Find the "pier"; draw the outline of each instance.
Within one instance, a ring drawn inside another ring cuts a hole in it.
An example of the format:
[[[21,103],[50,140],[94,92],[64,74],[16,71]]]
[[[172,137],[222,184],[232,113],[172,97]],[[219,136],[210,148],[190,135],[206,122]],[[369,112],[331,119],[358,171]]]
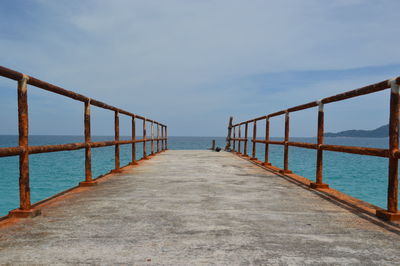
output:
[[[396,264],[400,259],[400,241],[399,228],[386,223],[373,216],[356,211],[310,188],[266,170],[244,159],[227,152],[197,151],[173,151],[169,150],[151,159],[140,161],[139,165],[126,167],[122,172],[97,180],[99,185],[70,192],[42,207],[42,215],[32,219],[27,219],[2,229],[0,236],[0,264],[52,264],[56,263],[85,264],[157,264],[179,265],[196,264],[215,265],[240,264],[300,264],[304,263],[331,264]]]
[[[241,122],[229,120],[226,150],[217,153],[214,141],[211,150],[168,150],[168,132],[166,124],[113,106],[4,67],[0,67],[0,76],[16,81],[18,96],[18,114],[19,144],[14,147],[0,147],[0,157],[19,156],[19,207],[0,219],[0,264],[50,264],[59,263],[82,264],[114,264],[147,263],[177,265],[198,264],[344,264],[396,264],[400,259],[400,213],[398,209],[399,112],[400,106],[399,77]],[[389,144],[387,149],[324,144],[324,105],[384,90],[390,91]],[[323,151],[332,151],[388,158],[387,208],[383,209],[335,190],[323,181]],[[73,99],[82,103],[82,117],[84,142],[35,146],[29,144],[28,85]],[[84,149],[84,176],[77,186],[38,202],[31,202],[30,192],[29,157],[33,154],[75,150]],[[316,107],[317,114],[317,144],[290,141],[290,113]],[[91,105],[114,112],[114,140],[93,142],[91,132]],[[301,177],[289,169],[289,150],[290,146],[316,150],[316,177]],[[114,145],[114,170],[99,177],[92,176],[92,149]],[[269,136],[270,117],[284,116],[285,128],[283,141],[272,141]],[[269,145],[283,145],[283,169],[271,165],[269,158]],[[131,133],[130,139],[121,140],[119,120],[122,115],[130,117]],[[121,166],[120,145],[131,145],[130,163]],[[265,135],[259,138],[257,126],[265,122]],[[265,158],[262,162],[255,156],[261,145]],[[137,157],[137,149],[141,150],[142,158]]]

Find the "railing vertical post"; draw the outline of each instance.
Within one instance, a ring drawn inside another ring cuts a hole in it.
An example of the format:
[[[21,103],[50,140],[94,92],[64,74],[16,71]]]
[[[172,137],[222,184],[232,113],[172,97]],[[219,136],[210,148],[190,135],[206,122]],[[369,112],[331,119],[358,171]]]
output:
[[[257,122],[258,121],[254,120],[253,125],[253,130],[252,147],[252,156],[251,160],[257,160],[256,155],[256,141],[255,143],[257,136]]]
[[[85,101],[84,120],[84,125],[85,147],[85,181],[87,182],[91,182],[92,180],[91,158],[91,149],[90,145],[91,139],[91,123],[90,104],[90,100],[86,102]]]
[[[14,217],[32,217],[36,216],[40,214],[40,210],[35,210],[31,208],[30,190],[29,171],[29,144],[28,139],[29,135],[28,122],[28,107],[27,88],[27,84],[29,77],[24,74],[18,82],[18,115],[19,137],[19,145],[22,150],[19,157],[19,168],[20,172],[19,179],[20,205],[19,209],[17,209],[10,211],[9,216]]]
[[[160,151],[160,124],[157,123],[157,153],[161,152]]]
[[[168,150],[168,129],[166,125],[165,127],[165,139],[166,137],[165,144],[165,150]]]
[[[32,217],[40,214],[40,210],[35,210],[31,208],[31,197],[29,183],[29,144],[28,140],[29,136],[28,119],[28,87],[27,85],[29,77],[23,74],[22,77],[18,82],[18,120],[19,142],[19,146],[22,150],[19,156],[19,209],[11,210],[8,217]]]
[[[87,182],[91,182],[92,180],[91,158],[91,149],[90,145],[91,139],[91,125],[90,104],[90,100],[87,102],[85,102],[84,119],[84,126],[85,148],[85,181]]]
[[[388,82],[391,88],[390,105],[389,132],[389,160],[388,183],[387,206],[387,211],[377,210],[376,215],[379,217],[389,221],[400,220],[400,212],[398,212],[398,159],[395,154],[399,148],[399,110],[400,106],[399,97],[399,86],[394,78]]]
[[[330,187],[328,185],[323,183],[323,151],[320,147],[324,142],[324,105],[321,101],[317,101],[318,107],[318,120],[317,137],[317,141],[318,147],[317,151],[316,170],[316,182],[311,182],[310,185],[311,188],[326,188]]]
[[[162,124],[161,129],[161,151],[164,151],[164,127]]]
[[[143,119],[143,159],[147,159],[146,143],[147,142],[146,139],[147,141],[146,134],[146,119]]]
[[[85,181],[79,183],[79,186],[92,186],[97,184],[92,178],[91,154],[91,145],[90,147],[91,141],[91,117],[90,106],[91,108],[90,100],[84,102],[84,129],[85,151]]]
[[[132,124],[131,128],[132,132],[132,150],[132,160],[131,164],[134,165],[136,165],[137,164],[136,159],[136,127],[136,123],[135,116],[132,116]]]
[[[115,111],[115,116],[114,120],[115,128],[115,141],[119,141],[120,140],[119,125],[119,112],[117,111]],[[117,143],[115,145],[115,170],[119,170],[120,166],[120,145],[121,144]]]
[[[248,124],[246,121],[245,126],[245,134],[244,149],[244,156],[248,157],[246,156],[248,156],[247,153],[248,137]]]
[[[154,145],[154,121],[152,121],[151,124],[151,155],[154,155],[154,150],[155,152]]]
[[[239,125],[238,128],[238,140],[239,138],[238,143],[238,154],[241,154],[241,125]]]
[[[19,130],[19,146],[24,148],[19,157],[19,164],[20,174],[19,179],[20,201],[20,210],[27,210],[31,209],[30,192],[29,167],[29,158],[28,145],[29,147],[28,138],[29,134],[28,125],[28,110],[27,87],[27,82],[29,78],[25,75],[18,82],[18,108]]]
[[[399,145],[399,131],[398,133],[399,125],[399,87],[398,85],[394,88],[392,88],[390,104],[390,111],[389,134],[389,147],[391,155],[389,159],[389,171],[388,194],[388,198],[387,207],[388,211],[394,213],[398,211],[398,159],[394,155],[395,152],[398,151]]]
[[[262,164],[267,165],[272,165],[269,162],[269,142],[268,144],[269,138],[269,130],[270,124],[269,117],[266,117],[265,137],[265,142],[266,140],[265,146],[264,163]]]
[[[235,126],[231,127],[233,128],[233,151],[236,152],[236,127]]]
[[[285,128],[284,147],[284,167],[283,171],[280,172],[285,173],[293,173],[289,170],[288,166],[289,162],[289,144],[288,146],[289,139],[290,121],[289,113],[290,112],[286,111],[285,116]]]

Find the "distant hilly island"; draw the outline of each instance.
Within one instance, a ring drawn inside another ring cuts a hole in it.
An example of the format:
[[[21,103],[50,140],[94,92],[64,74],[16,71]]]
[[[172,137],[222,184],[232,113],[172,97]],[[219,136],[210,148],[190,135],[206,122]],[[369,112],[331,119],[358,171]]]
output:
[[[335,133],[325,133],[324,135],[327,137],[355,137],[376,138],[383,138],[388,137],[389,133],[389,125],[385,125],[372,130],[348,130]]]

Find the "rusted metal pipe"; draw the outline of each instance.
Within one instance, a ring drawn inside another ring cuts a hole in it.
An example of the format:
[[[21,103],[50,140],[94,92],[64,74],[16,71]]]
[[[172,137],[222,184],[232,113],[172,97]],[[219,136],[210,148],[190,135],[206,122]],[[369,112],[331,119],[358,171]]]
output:
[[[124,140],[114,141],[114,145],[117,144],[121,145],[128,144],[132,144],[133,142],[137,143],[139,142],[143,142],[143,140],[139,140],[139,139],[134,141],[130,140]]]
[[[239,137],[238,146],[238,153],[241,154],[241,127],[239,124],[238,129],[238,139]]]
[[[247,139],[243,138],[232,138],[231,140],[241,141],[243,142]],[[260,141],[258,140],[254,141],[256,142]]]
[[[319,145],[320,149],[329,151],[342,152],[355,154],[366,155],[382,157],[388,157],[389,151],[386,149],[371,148],[363,147],[344,146],[340,145],[333,145],[321,144],[323,145]]]
[[[100,101],[95,100],[80,94],[73,92],[43,81],[33,77],[29,76],[29,80],[28,84],[32,85],[39,88],[55,93],[74,99],[79,101],[86,102],[91,100],[93,105],[103,108],[115,111],[120,111],[125,113],[128,115],[133,115],[130,113],[115,107],[111,106]],[[20,79],[16,77],[22,77],[23,74],[0,66],[0,75],[6,77],[17,80]]]
[[[248,123],[245,123],[245,133],[244,148],[244,153],[243,151],[244,156],[248,156],[247,153],[248,137]]]
[[[252,158],[250,159],[255,160],[257,159],[256,156],[256,147],[257,131],[257,122],[256,119],[253,123],[253,130],[252,147]]]
[[[320,145],[314,143],[294,142],[289,142],[287,142],[287,146],[294,146],[304,148],[317,150],[319,145],[320,149],[330,151],[347,153],[354,154],[374,156],[380,157],[384,157],[389,158],[389,150],[385,149],[374,148],[364,147],[349,146],[339,145],[334,145],[324,144]],[[274,145],[285,145],[285,141],[274,141],[270,140],[268,141],[262,140],[257,140],[253,142],[260,143],[266,143]],[[400,158],[400,152],[395,152],[393,157]]]
[[[155,152],[154,145],[154,123],[152,120],[151,125],[151,155],[154,155],[154,150]]]
[[[284,145],[285,143],[285,141],[277,141],[267,140],[269,141],[263,140],[255,140],[256,143],[266,143],[276,145]]]
[[[87,103],[90,99],[91,105],[110,110],[118,112],[132,117],[134,116],[139,119],[144,120],[150,120],[142,116],[138,115],[132,113],[116,107],[109,105],[105,103],[71,91],[62,88],[46,82],[38,79],[34,77],[25,75],[28,79],[27,84],[58,94],[80,101]],[[0,76],[1,76],[18,81],[22,78],[24,74],[4,67],[0,66]]]
[[[91,155],[91,149],[90,145],[88,145],[91,141],[91,121],[90,104],[90,100],[84,103],[84,128],[85,148],[85,181],[87,182],[91,182],[92,180],[92,176]]]
[[[377,210],[376,215],[381,218],[391,221],[400,221],[400,212],[398,212],[398,159],[396,154],[399,150],[399,115],[400,103],[399,99],[400,89],[399,84],[400,84],[397,80],[393,79],[388,82],[388,84],[391,88],[390,101],[389,133],[389,161],[388,182],[387,205],[387,211]]]
[[[388,212],[396,213],[398,210],[398,159],[392,156],[394,153],[399,150],[399,110],[400,106],[399,101],[399,85],[393,83],[392,87],[390,99],[390,107],[389,130],[389,148],[390,152],[389,163],[389,171],[387,208]]]
[[[311,102],[297,106],[289,108],[288,111],[289,112],[293,112],[302,110],[310,108],[317,106],[318,106],[318,103],[316,101],[312,101],[314,102]]]
[[[115,141],[117,142],[115,145],[115,170],[118,170],[120,167],[120,145],[118,142],[120,137],[119,130],[119,114],[116,110],[114,119],[115,125]]]
[[[30,193],[29,168],[29,159],[28,144],[29,146],[28,138],[29,134],[28,125],[28,109],[27,86],[28,76],[24,75],[18,80],[18,103],[19,137],[19,145],[22,149],[19,159],[19,167],[20,171],[19,180],[20,204],[20,210],[28,210],[31,208]]]
[[[92,148],[97,148],[109,146],[113,146],[117,144],[121,145],[128,144],[144,142],[146,140],[140,139],[136,139],[134,140],[130,140],[108,141],[104,141],[85,143],[75,143],[63,144],[51,145],[29,146],[28,148],[29,154],[34,154],[54,152],[65,151],[69,151],[82,149],[88,146]],[[20,147],[8,147],[6,148],[0,148],[0,157],[5,157],[19,155],[24,149]]]
[[[271,117],[269,118],[273,117],[285,114],[287,111],[288,110],[281,110],[283,111],[279,111],[268,115],[268,117]]]
[[[317,141],[319,145],[323,144],[324,140],[324,116],[323,103],[319,103],[318,120]],[[316,183],[318,184],[322,184],[323,172],[323,151],[320,149],[318,149],[317,153],[316,174]]]
[[[169,127],[165,126],[165,150],[168,150],[168,128]]]
[[[142,120],[146,120],[146,118],[142,116],[138,115],[135,114],[135,118]]]
[[[318,144],[312,143],[296,142],[290,142],[289,140],[288,144],[289,146],[293,146],[302,148],[313,149],[317,150],[318,148]],[[322,147],[319,149],[323,150]],[[281,143],[284,144],[284,142]]]
[[[234,126],[243,125],[241,124],[249,123],[253,123],[251,122],[262,120],[266,118],[265,114],[264,116],[262,116],[252,119],[246,121],[233,125]]]
[[[284,149],[284,169],[283,169],[285,173],[289,173],[292,171],[290,171],[288,166],[289,162],[289,144],[288,146],[289,139],[290,121],[289,113],[290,112],[286,111],[285,116],[285,133],[284,142],[285,140]]]
[[[388,84],[391,80],[386,80],[357,89],[349,91],[332,96],[324,98],[320,101],[324,104],[330,103],[343,100],[348,99],[359,96],[377,92],[384,90],[390,87]],[[293,107],[286,110],[283,110],[269,114],[268,117],[272,117],[282,115],[286,112],[293,112],[302,110],[315,107],[317,106],[317,103],[315,101]],[[262,116],[254,119],[251,119],[234,125],[232,126],[236,126],[240,124],[249,123],[255,121],[261,120],[266,118],[266,116]],[[400,84],[400,77],[396,77],[393,81]]]
[[[133,140],[129,140],[109,141],[105,141],[85,143],[73,143],[65,144],[49,145],[33,146],[29,146],[28,149],[29,154],[34,154],[54,152],[65,151],[69,151],[82,149],[87,147],[96,148],[104,147],[109,146],[113,146],[117,144],[121,145],[128,144],[144,142],[146,140],[140,139]],[[6,154],[2,157],[7,156],[11,156],[18,155],[25,149],[20,147],[13,147],[9,148],[0,148],[0,155],[4,153]]]
[[[144,119],[143,122],[143,141],[144,139],[143,146],[143,158],[145,159],[147,158],[146,145],[147,141],[146,134],[146,119]]]
[[[132,125],[131,126],[132,133],[130,134],[132,135],[131,137],[133,142],[132,143],[132,152],[131,156],[132,158],[132,164],[135,164],[136,162],[136,141],[135,143],[136,137],[136,125],[135,116],[133,116],[131,120]]]
[[[389,80],[386,80],[381,82],[370,85],[357,89],[349,91],[336,95],[324,98],[320,101],[324,104],[343,100],[348,99],[359,96],[381,91],[390,87],[388,84]],[[397,83],[400,83],[400,77],[397,78]]]
[[[157,126],[157,153],[161,152],[160,151],[160,145],[159,147],[160,141],[160,127],[158,123]]]
[[[266,121],[265,134],[265,138],[266,142],[265,145],[264,164],[266,165],[270,165],[269,160],[269,143],[266,141],[269,141],[269,132],[270,124],[269,117],[266,117]]]
[[[164,151],[164,141],[165,143],[164,134],[164,126],[161,126],[161,138],[162,136],[161,145],[161,150]]]
[[[236,126],[234,126],[233,129],[233,150],[235,153],[236,149]]]
[[[136,143],[145,142],[145,140],[143,139],[136,139],[135,141],[129,140],[122,140],[124,141],[119,140],[118,142],[114,141],[106,141],[94,142],[90,143],[90,145],[92,148],[96,148],[110,146],[116,145],[117,143],[121,145],[126,144]]]
[[[88,147],[86,146],[91,147],[90,143],[86,144],[87,143],[71,143],[67,144],[50,145],[34,146],[29,146],[28,150],[29,154],[33,154],[46,153],[53,152],[66,151],[77,150],[82,149]]]
[[[326,188],[330,187],[328,185],[323,183],[323,149],[321,149],[321,146],[324,142],[324,105],[321,101],[317,101],[316,103],[318,107],[318,115],[317,136],[317,145],[318,143],[316,166],[316,182],[311,182],[310,185],[311,188]]]
[[[4,157],[20,155],[23,149],[24,148],[18,147],[0,147],[0,157]]]

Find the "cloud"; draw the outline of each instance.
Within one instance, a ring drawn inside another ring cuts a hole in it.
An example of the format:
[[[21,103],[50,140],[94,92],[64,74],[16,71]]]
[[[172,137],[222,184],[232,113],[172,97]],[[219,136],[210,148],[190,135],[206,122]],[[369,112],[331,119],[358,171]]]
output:
[[[388,78],[389,70],[373,76],[379,80],[371,80],[370,75],[358,75],[354,78],[326,77],[313,83],[311,77],[301,88],[294,86],[296,78],[306,79],[300,75],[293,75],[285,87],[277,77],[286,77],[287,73],[327,73],[333,70],[344,70],[351,74],[353,70],[373,66],[387,66],[400,62],[400,54],[397,50],[400,39],[397,14],[400,5],[399,1],[345,1],[341,0],[325,1],[310,0],[282,1],[196,1],[130,1],[126,0],[106,1],[59,1],[41,0],[28,5],[23,1],[9,4],[16,12],[7,16],[8,25],[12,24],[13,31],[1,36],[0,49],[7,52],[0,55],[2,64],[36,76],[42,79],[167,123],[172,135],[224,135],[227,116],[243,117],[247,115],[257,115],[266,111],[266,106],[282,109],[290,103],[299,104],[298,100],[314,100],[314,94],[326,96],[355,86]],[[267,86],[260,84],[256,77],[273,76],[277,78]],[[3,7],[0,14],[7,13],[7,7]]]

